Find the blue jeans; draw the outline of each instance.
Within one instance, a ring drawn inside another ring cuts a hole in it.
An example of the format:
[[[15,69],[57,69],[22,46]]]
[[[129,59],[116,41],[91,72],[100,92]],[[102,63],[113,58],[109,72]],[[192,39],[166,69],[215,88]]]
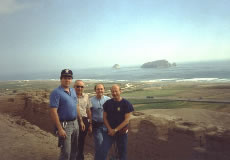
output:
[[[109,150],[114,142],[117,147],[118,154],[119,160],[126,160],[127,146],[126,148],[127,144],[128,136],[127,134],[119,135],[109,136],[107,132],[104,132],[103,139],[104,137],[103,141],[103,145],[102,143],[103,149],[103,154],[101,160],[106,160],[108,152],[109,152]]]
[[[102,153],[102,149],[103,137],[103,133],[106,132],[107,132],[107,128],[103,125],[102,126],[95,128],[93,128],[94,142],[95,153],[94,160],[103,160],[101,159]]]
[[[61,151],[60,155],[59,160],[76,160],[78,148],[77,146],[78,142],[78,138],[79,130],[78,122],[76,119],[75,121],[67,122],[65,129],[64,129],[67,135],[63,142],[63,146],[61,147]]]

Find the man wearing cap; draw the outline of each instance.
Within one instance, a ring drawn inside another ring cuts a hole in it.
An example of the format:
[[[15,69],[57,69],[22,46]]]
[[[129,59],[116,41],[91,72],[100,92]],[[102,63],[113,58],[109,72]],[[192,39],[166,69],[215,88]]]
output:
[[[77,97],[74,89],[69,87],[73,79],[72,74],[73,76],[72,71],[68,69],[64,69],[61,73],[60,79],[61,85],[57,88],[53,90],[50,96],[50,111],[51,117],[54,122],[57,129],[59,139],[59,143],[58,145],[61,149],[59,160],[76,160],[77,152],[78,148],[77,148],[79,129],[78,123],[76,119],[77,118],[79,119],[81,124],[83,124],[82,120],[77,107]]]
[[[111,146],[114,142],[116,142],[118,153],[119,160],[126,160],[126,153],[128,126],[131,115],[131,114],[134,110],[132,104],[128,101],[120,96],[121,92],[120,86],[115,84],[111,88],[111,93],[113,98],[105,102],[103,106],[104,111],[103,116],[104,123],[108,129],[108,132],[103,134],[103,145],[102,143],[103,149],[103,158],[100,159],[102,160],[106,160],[107,154]]]

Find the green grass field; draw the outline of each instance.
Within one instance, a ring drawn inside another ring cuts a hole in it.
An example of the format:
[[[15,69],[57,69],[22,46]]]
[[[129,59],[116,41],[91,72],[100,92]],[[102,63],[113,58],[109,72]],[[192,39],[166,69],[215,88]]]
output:
[[[214,110],[218,109],[223,109],[227,107],[229,107],[229,105],[225,104],[226,105],[222,105],[214,103],[207,103],[197,102],[179,101],[175,101],[163,100],[158,100],[158,101],[146,103],[133,103],[136,112],[137,111],[138,111],[150,109],[168,109],[185,108],[194,108],[205,109]]]
[[[125,92],[121,95],[124,97],[143,97],[150,96],[163,97],[176,95],[176,94],[185,92],[186,90],[183,88],[165,88],[161,89],[139,89],[127,92]]]

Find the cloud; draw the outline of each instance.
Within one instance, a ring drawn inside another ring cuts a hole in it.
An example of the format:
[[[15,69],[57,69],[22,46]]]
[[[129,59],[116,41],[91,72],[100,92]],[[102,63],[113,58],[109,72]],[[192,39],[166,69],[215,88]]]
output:
[[[19,2],[18,0],[0,0],[0,15],[5,14],[11,14],[27,8],[30,8],[31,6],[31,4]]]

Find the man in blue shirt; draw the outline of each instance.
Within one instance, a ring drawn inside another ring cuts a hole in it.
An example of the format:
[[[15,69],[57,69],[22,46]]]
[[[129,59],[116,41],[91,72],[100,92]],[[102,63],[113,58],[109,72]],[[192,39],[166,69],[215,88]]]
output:
[[[91,101],[92,106],[91,109],[92,117],[92,121],[91,119],[93,129],[94,141],[95,145],[94,146],[95,150],[95,154],[94,159],[97,160],[103,160],[101,159],[102,151],[103,133],[104,132],[106,131],[106,127],[104,126],[103,119],[103,105],[110,97],[102,95],[104,94],[104,85],[102,84],[96,84],[94,90],[95,88],[96,95],[90,99]]]
[[[120,96],[121,92],[120,86],[114,84],[111,88],[111,93],[113,97],[113,98],[105,102],[103,106],[104,110],[103,116],[104,122],[104,123],[108,129],[108,132],[103,134],[103,145],[102,143],[103,149],[103,158],[100,160],[106,160],[107,154],[112,144],[115,142],[117,146],[118,152],[119,160],[126,160],[126,152],[127,140],[128,126],[131,115],[131,114],[134,110],[132,104],[128,101]]]
[[[78,113],[79,113],[77,106],[77,97],[74,89],[69,87],[73,79],[72,74],[73,76],[72,71],[68,69],[64,69],[61,73],[60,79],[61,85],[57,88],[53,90],[50,96],[50,111],[51,117],[54,122],[57,129],[58,134],[59,138],[59,146],[61,149],[59,160],[76,160],[77,154],[77,143],[78,139],[79,129],[78,123],[76,119],[78,117],[81,122],[80,124],[82,124],[83,123],[81,117]]]

